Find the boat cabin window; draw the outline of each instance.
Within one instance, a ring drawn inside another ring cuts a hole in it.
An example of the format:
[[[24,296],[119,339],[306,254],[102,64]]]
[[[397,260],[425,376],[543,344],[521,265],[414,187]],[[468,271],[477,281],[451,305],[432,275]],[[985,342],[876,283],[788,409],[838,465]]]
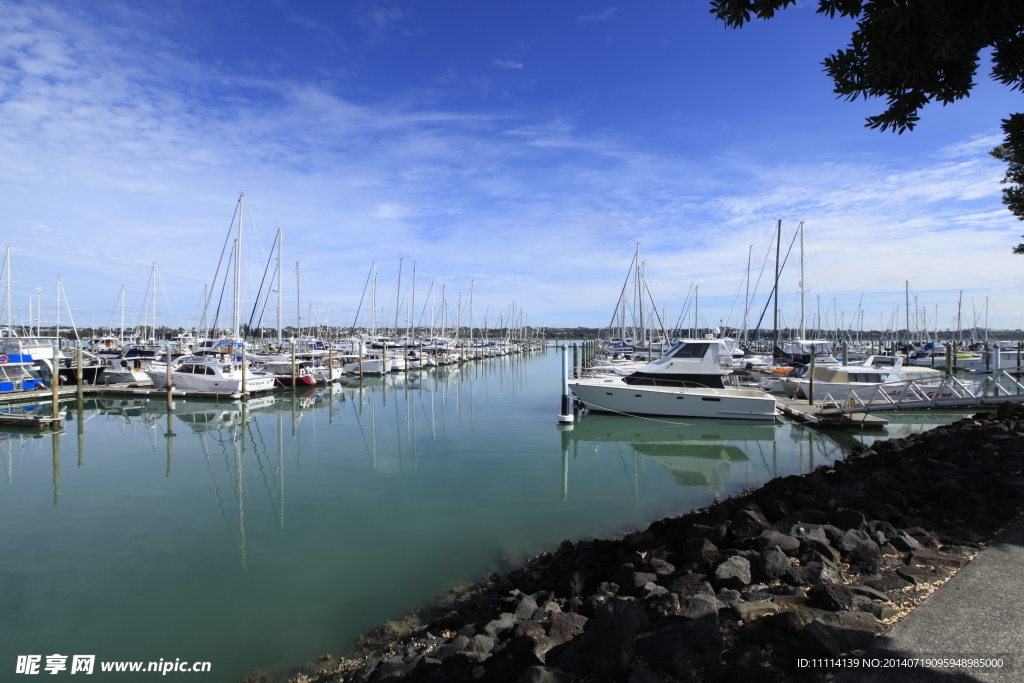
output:
[[[194,371],[194,366],[192,365],[184,365],[180,368],[179,372],[186,373],[193,373]]]
[[[684,343],[672,354],[671,358],[703,358],[707,352],[710,344],[704,343]]]
[[[216,374],[213,368],[208,366],[205,369],[205,374],[208,375],[214,375]]]
[[[849,381],[852,382],[868,383],[877,384],[882,382],[882,375],[875,373],[859,373],[849,372]]]

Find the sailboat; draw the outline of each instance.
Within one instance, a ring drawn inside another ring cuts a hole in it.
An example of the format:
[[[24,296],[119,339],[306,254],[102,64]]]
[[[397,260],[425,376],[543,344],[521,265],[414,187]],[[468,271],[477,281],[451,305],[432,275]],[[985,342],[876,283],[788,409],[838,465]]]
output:
[[[241,321],[240,303],[243,244],[243,221],[245,193],[239,195],[236,212],[238,227],[237,236],[233,243],[232,257],[233,261],[233,310],[232,314],[233,330],[232,340],[229,344],[217,343],[211,348],[221,351],[220,355],[192,355],[171,370],[173,386],[186,390],[209,392],[251,393],[271,390],[275,385],[275,377],[271,375],[256,375],[250,370],[240,333]]]

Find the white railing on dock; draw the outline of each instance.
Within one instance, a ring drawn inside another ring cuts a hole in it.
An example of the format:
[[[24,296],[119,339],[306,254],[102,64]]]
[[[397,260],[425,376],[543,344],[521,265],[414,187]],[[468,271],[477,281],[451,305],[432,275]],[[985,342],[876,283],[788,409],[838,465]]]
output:
[[[1014,401],[1024,402],[1024,386],[1011,372],[1020,374],[1022,368],[1017,367],[976,373],[974,377],[982,378],[979,382],[965,383],[955,376],[947,375],[938,383],[915,380],[877,385],[868,396],[864,387],[833,392],[823,395],[820,414],[842,414],[891,410],[983,405]]]

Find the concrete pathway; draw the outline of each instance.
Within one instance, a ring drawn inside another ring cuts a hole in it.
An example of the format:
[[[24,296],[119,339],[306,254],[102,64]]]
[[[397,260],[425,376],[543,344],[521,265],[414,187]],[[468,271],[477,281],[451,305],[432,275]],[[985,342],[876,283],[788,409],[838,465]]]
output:
[[[1024,681],[1024,517],[1008,528],[972,561],[876,642],[863,658],[910,657],[951,658],[1003,658],[1003,669],[972,670],[963,668],[906,668],[892,669],[872,668],[846,669],[832,683],[1002,683]]]

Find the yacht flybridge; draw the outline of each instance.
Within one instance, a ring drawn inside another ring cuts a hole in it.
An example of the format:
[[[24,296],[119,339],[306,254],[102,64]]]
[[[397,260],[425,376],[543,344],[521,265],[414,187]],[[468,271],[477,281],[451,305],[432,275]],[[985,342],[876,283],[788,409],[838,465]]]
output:
[[[719,344],[714,341],[692,340],[677,343],[659,358],[624,377],[607,376],[570,380],[569,387],[583,405],[592,411],[631,414],[682,417],[703,417],[735,419],[774,419],[776,415],[776,399],[757,389],[743,389],[726,384],[732,369],[724,368],[719,363]]]

